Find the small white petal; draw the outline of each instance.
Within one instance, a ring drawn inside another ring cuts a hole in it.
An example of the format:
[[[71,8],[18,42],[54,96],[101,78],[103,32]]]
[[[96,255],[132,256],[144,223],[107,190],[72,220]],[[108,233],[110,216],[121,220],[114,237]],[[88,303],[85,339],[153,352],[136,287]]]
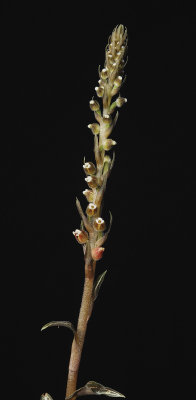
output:
[[[86,183],[87,182],[91,182],[92,181],[92,177],[90,176],[89,176],[85,178]]]

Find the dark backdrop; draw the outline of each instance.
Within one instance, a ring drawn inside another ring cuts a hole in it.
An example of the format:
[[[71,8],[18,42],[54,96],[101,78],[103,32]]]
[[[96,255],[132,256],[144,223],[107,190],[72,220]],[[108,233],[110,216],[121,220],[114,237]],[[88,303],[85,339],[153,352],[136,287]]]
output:
[[[175,2],[167,8],[158,1],[138,10],[133,3],[130,8],[125,4],[72,4],[23,5],[5,6],[3,14],[4,28],[2,54],[4,93],[1,121],[5,121],[2,131],[1,161],[2,203],[1,213],[2,295],[1,351],[10,391],[12,382],[17,381],[17,398],[30,400],[39,399],[40,394],[47,391],[57,400],[63,399],[72,337],[71,332],[65,329],[53,329],[40,333],[41,326],[51,320],[69,320],[76,324],[83,285],[83,259],[81,249],[71,233],[80,225],[75,205],[75,195],[86,205],[82,192],[86,188],[82,167],[84,157],[93,161],[93,137],[86,126],[94,120],[88,104],[98,80],[98,65],[104,63],[104,51],[108,36],[116,25],[121,23],[127,26],[129,35],[129,62],[126,69],[127,80],[120,93],[129,100],[120,112],[119,120],[112,137],[117,141],[115,166],[109,180],[105,201],[104,217],[108,219],[108,209],[112,212],[114,220],[103,260],[97,264],[97,272],[108,271],[88,327],[78,385],[94,380],[105,384],[125,394],[127,398],[141,399],[147,396],[154,399],[173,398],[184,390],[195,389],[196,377],[195,280],[195,208],[194,175],[195,153],[194,139],[195,131],[195,16],[191,11],[183,8],[183,2]]]

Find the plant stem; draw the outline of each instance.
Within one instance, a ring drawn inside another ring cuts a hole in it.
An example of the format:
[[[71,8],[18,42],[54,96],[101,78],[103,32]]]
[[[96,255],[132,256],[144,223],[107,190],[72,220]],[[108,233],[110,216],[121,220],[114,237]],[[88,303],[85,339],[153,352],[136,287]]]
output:
[[[67,382],[66,397],[70,396],[76,389],[77,384],[77,380],[80,363],[84,341],[86,333],[87,328],[87,324],[91,313],[92,307],[92,294],[94,281],[96,262],[92,260],[89,265],[85,265],[85,277],[83,293],[78,322],[77,328],[77,332],[73,340],[69,365],[68,377]]]

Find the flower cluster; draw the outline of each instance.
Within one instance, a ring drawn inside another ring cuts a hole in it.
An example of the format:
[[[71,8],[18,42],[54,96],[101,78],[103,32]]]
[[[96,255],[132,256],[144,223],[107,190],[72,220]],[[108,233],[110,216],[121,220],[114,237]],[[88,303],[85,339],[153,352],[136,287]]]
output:
[[[82,211],[80,203],[77,201],[78,210],[82,218],[82,224],[85,229],[77,230],[73,233],[77,241],[85,246],[84,250],[85,256],[88,248],[90,253],[92,259],[97,261],[102,258],[104,250],[102,246],[107,237],[107,231],[105,234],[106,224],[103,218],[101,217],[103,196],[106,188],[106,184],[114,162],[114,153],[112,158],[105,153],[109,151],[117,144],[116,141],[110,138],[112,131],[116,124],[118,117],[118,110],[113,118],[113,114],[117,109],[122,107],[128,100],[120,96],[119,92],[124,81],[123,76],[126,63],[125,57],[126,55],[128,38],[126,29],[123,25],[119,25],[114,29],[106,47],[105,56],[105,63],[103,69],[99,68],[99,79],[98,84],[95,88],[98,100],[92,99],[89,104],[91,109],[94,113],[96,122],[91,123],[87,126],[92,132],[94,136],[94,149],[96,165],[90,161],[84,163],[83,168],[86,175],[85,180],[88,186],[83,192],[89,204],[86,209],[86,216]],[[102,104],[101,106],[98,99],[102,99]],[[114,101],[112,97],[119,95]],[[87,247],[87,241],[91,245]]]

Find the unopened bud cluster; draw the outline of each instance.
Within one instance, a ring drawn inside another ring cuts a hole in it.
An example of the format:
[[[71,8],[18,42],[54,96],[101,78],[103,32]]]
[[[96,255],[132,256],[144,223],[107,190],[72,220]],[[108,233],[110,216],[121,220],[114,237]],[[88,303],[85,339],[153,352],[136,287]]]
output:
[[[126,28],[122,25],[118,25],[113,31],[108,44],[106,48],[106,59],[105,68],[107,68],[108,72],[108,74],[113,82],[116,83],[117,80],[118,82],[118,76],[122,76],[123,71],[125,63],[124,58],[126,54],[127,46],[127,32]],[[119,82],[120,86],[122,82]]]
[[[94,110],[95,118],[98,123],[92,123],[88,125],[94,135],[99,135],[99,149],[102,151],[109,151],[117,143],[111,140],[107,141],[108,136],[110,136],[118,118],[118,114],[115,115],[114,119],[111,117],[116,108],[121,108],[127,101],[127,99],[120,96],[111,104],[112,97],[118,94],[123,82],[123,76],[125,63],[125,57],[127,50],[127,44],[128,40],[127,33],[127,29],[122,25],[118,25],[113,31],[109,39],[108,45],[106,46],[105,61],[104,69],[99,69],[99,86],[95,86],[95,90],[98,98],[102,98],[103,104],[103,111],[101,112],[100,102],[93,99],[90,102],[90,107],[93,112]]]

